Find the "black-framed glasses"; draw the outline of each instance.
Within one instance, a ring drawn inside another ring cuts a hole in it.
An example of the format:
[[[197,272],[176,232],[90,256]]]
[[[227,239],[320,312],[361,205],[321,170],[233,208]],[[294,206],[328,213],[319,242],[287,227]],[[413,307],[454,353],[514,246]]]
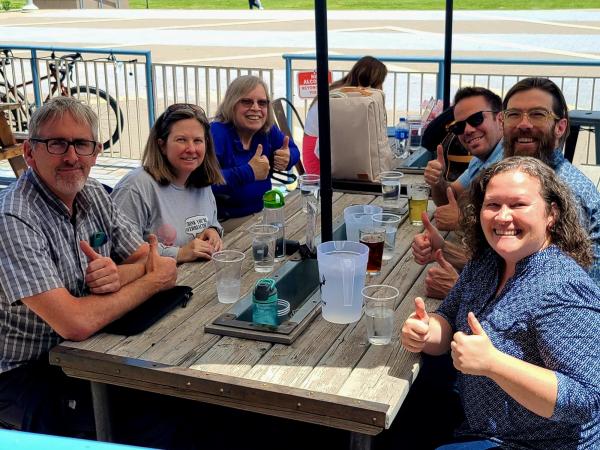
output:
[[[503,112],[505,125],[512,127],[518,125],[523,119],[526,116],[531,125],[540,127],[545,125],[550,119],[555,120],[559,120],[559,117],[555,113],[544,108],[535,108],[527,111],[523,111],[516,109],[508,109]]]
[[[243,106],[247,108],[250,108],[256,103],[260,109],[265,109],[269,106],[270,102],[268,99],[260,99],[256,100],[249,98],[240,98],[239,103]]]
[[[476,127],[480,125],[484,122],[485,118],[484,113],[489,112],[493,113],[497,113],[499,111],[489,110],[482,110],[471,115],[464,120],[459,121],[455,121],[451,123],[446,126],[447,131],[451,132],[455,135],[458,136],[462,135],[465,131],[466,126],[467,122],[471,127]]]
[[[60,138],[50,138],[46,139],[38,138],[31,138],[30,141],[44,144],[48,153],[55,155],[64,155],[68,150],[69,146],[73,146],[77,155],[82,156],[90,156],[94,154],[98,144],[96,141],[83,139],[68,140]]]

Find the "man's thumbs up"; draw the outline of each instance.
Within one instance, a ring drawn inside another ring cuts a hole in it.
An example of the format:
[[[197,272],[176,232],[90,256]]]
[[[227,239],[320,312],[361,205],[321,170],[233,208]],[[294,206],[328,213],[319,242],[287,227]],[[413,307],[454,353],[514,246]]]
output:
[[[438,145],[436,151],[437,149],[437,161],[443,169],[445,167],[444,152],[443,147],[442,145]]]
[[[444,246],[444,239],[436,227],[432,225],[427,213],[423,211],[422,215],[422,219],[424,227],[429,239],[431,245],[432,251],[440,249]]]
[[[444,181],[443,178],[443,173],[445,169],[445,164],[443,156],[443,148],[440,144],[437,147],[437,159],[429,161],[424,171],[424,178],[427,183],[431,186],[435,186]]]
[[[248,163],[253,171],[255,180],[265,180],[268,176],[270,168],[269,162],[267,157],[263,155],[263,148],[260,143],[257,147],[255,154],[249,161]]]
[[[448,186],[447,189],[447,196],[449,204],[454,207],[458,209],[458,203],[454,194],[452,187]]]
[[[88,258],[88,262],[90,262],[98,259],[102,257],[102,255],[101,255],[94,251],[94,250],[87,241],[81,240],[80,243],[80,247],[82,251],[86,256]]]

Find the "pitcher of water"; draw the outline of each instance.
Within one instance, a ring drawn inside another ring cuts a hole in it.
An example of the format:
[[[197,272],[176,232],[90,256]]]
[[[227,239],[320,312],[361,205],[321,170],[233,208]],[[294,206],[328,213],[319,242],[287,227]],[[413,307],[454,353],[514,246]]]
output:
[[[355,322],[361,318],[363,302],[361,291],[364,286],[369,248],[365,245],[357,242],[347,241],[330,241],[317,245],[317,255],[322,305],[322,314],[324,319],[330,322],[344,324]]]

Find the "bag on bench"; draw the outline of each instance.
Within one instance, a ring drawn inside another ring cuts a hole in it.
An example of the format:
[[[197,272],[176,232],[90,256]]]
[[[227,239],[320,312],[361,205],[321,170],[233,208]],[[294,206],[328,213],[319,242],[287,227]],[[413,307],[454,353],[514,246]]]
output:
[[[330,92],[331,158],[332,178],[337,179],[369,181],[376,181],[380,173],[391,169],[393,156],[389,143],[387,133],[387,118],[383,91],[377,89],[356,87],[344,87]]]

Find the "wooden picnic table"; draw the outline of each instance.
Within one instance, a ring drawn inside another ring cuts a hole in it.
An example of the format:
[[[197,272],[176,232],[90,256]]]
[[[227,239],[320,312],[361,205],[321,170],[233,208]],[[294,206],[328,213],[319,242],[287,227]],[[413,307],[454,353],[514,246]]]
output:
[[[347,325],[328,323],[319,314],[291,346],[205,333],[204,327],[231,306],[217,302],[214,268],[210,262],[187,263],[179,267],[178,284],[192,286],[194,294],[185,308],[177,308],[140,335],[126,337],[102,333],[82,342],[63,342],[50,352],[50,363],[61,366],[67,375],[91,381],[99,440],[111,439],[106,400],[106,385],[117,385],[347,430],[351,432],[351,447],[367,449],[372,445],[372,437],[390,427],[419,370],[421,358],[404,350],[399,341],[400,328],[414,308],[413,297],[424,294],[424,268],[414,262],[410,248],[413,236],[423,229],[405,220],[399,227],[394,257],[383,266],[380,275],[367,278],[366,284],[390,283],[401,291],[396,305],[394,339],[390,345],[374,346],[367,343],[365,315],[359,322]],[[249,292],[256,281],[265,275],[253,271],[250,237],[243,226],[225,236],[225,248],[245,251],[241,292]],[[297,191],[286,198],[286,233],[290,238],[303,240],[305,218],[301,210],[300,198]],[[333,218],[342,217],[344,208],[353,204],[381,203],[381,196],[335,192],[333,200]],[[426,300],[428,310],[435,309],[439,301]]]
[[[8,160],[16,176],[19,177],[28,168],[23,156],[23,143],[17,143],[13,132],[5,115],[5,111],[17,110],[22,106],[17,103],[0,103],[0,160]]]

